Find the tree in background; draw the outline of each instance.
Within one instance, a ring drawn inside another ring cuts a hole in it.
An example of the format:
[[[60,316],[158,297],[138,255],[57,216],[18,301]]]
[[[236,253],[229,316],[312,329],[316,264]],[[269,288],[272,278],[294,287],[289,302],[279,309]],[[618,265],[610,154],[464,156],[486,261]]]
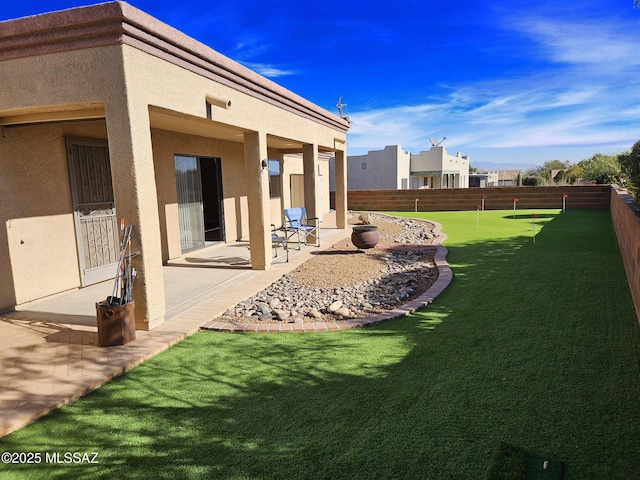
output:
[[[640,199],[640,140],[633,145],[631,152],[628,152],[619,156],[619,160],[623,174],[627,177],[629,191],[636,199]]]
[[[526,171],[522,183],[529,186],[542,185],[548,184],[552,182],[551,175],[552,170],[565,169],[566,165],[561,161],[557,160],[545,161],[544,164],[538,167]]]
[[[583,173],[582,178],[595,181],[598,184],[605,184],[624,183],[619,157],[622,155],[608,155],[597,153],[590,158],[582,161],[578,164],[582,169]]]
[[[577,179],[583,178],[584,173],[582,167],[578,164],[573,164],[567,168],[567,170],[563,172],[562,178],[566,183],[570,184],[574,184]]]
[[[524,176],[522,180],[522,185],[525,186],[535,186],[540,185],[543,183],[539,183],[543,181],[541,177],[535,176]]]

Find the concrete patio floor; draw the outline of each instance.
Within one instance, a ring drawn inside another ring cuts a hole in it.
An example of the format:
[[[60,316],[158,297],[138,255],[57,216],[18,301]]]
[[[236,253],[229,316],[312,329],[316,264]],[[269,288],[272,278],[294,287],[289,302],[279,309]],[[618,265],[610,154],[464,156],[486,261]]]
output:
[[[136,340],[123,346],[98,347],[95,303],[110,295],[114,284],[110,281],[23,306],[13,312],[0,314],[0,365],[3,373],[0,382],[0,437],[5,435],[78,398],[196,332],[203,323],[221,315],[230,307],[251,296],[307,260],[319,248],[311,246],[303,247],[299,252],[291,247],[288,264],[282,254],[275,259],[272,268],[266,271],[249,270],[249,252],[245,244],[240,243],[217,246],[194,252],[164,268],[167,321],[152,331],[136,331]],[[347,237],[351,232],[335,228],[335,215],[326,214],[321,229],[322,250]]]

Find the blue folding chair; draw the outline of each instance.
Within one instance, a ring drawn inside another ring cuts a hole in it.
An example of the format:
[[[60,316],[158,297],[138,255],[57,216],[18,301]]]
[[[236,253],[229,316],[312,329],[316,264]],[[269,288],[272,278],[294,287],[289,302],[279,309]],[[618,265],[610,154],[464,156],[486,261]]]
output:
[[[272,228],[271,235],[272,244],[275,250],[275,254],[274,258],[278,258],[278,245],[282,246],[286,254],[286,262],[289,262],[288,239],[286,235],[286,231],[284,231],[284,235],[277,234],[283,230],[281,229],[277,229],[274,224],[270,224]]]
[[[309,243],[309,237],[312,237],[313,242],[316,246],[320,247],[320,236],[319,217],[314,217],[308,218],[304,207],[296,207],[294,208],[289,208],[284,210],[285,224],[286,228],[289,232],[289,238],[290,238],[297,234],[298,244],[298,251],[301,247],[301,241],[303,240],[307,243]]]

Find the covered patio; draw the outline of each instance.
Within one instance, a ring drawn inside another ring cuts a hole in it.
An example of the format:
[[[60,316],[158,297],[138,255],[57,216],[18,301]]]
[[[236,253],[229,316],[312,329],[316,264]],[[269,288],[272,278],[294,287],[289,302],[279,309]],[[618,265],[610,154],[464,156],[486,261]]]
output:
[[[312,245],[305,245],[298,251],[294,241],[289,248],[289,262],[282,247],[273,250],[272,265],[268,275],[257,276],[258,271],[251,269],[250,243],[245,240],[226,244],[220,244],[182,255],[162,268],[165,297],[165,309],[164,322],[169,321],[188,310],[212,299],[219,308],[209,308],[207,318],[217,316],[239,301],[257,292],[267,279],[275,279],[303,262],[320,249]],[[18,306],[14,311],[2,314],[3,319],[30,319],[64,325],[75,325],[82,329],[89,326],[92,333],[96,331],[96,316],[95,303],[112,295],[114,286],[111,279],[96,284]],[[336,241],[348,236],[348,232],[335,226],[335,212],[328,212],[321,226],[322,236],[327,239],[326,247],[330,247]],[[242,294],[236,293],[240,285]]]

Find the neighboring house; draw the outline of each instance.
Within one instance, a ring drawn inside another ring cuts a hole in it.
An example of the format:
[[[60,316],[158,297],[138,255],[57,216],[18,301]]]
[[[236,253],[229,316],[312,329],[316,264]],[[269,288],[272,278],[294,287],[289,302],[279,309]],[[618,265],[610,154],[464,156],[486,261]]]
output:
[[[421,151],[418,155],[403,151],[399,145],[392,145],[380,150],[370,151],[364,155],[352,155],[348,157],[347,165],[348,173],[348,190],[384,189],[453,188],[469,188],[469,156],[463,156],[459,153],[455,156],[449,155],[443,146],[432,146],[429,151]],[[335,186],[331,183],[330,189],[334,190]],[[333,168],[330,163],[330,173]]]
[[[516,181],[518,174],[520,174],[521,170],[497,170],[499,171],[480,172],[469,175],[469,186],[482,188],[486,187],[507,186],[516,186]]]
[[[410,170],[412,178],[412,188],[430,188],[434,189],[455,188],[469,188],[469,156],[462,156],[459,151],[455,156],[449,155],[446,151],[444,146],[432,146],[429,151],[421,151],[418,155],[411,154],[411,165]]]
[[[249,238],[252,269],[270,269],[272,253],[270,223],[281,224],[282,208],[303,202],[310,216],[319,215],[328,208],[327,157],[334,155],[336,172],[336,216],[338,228],[346,228],[346,134],[349,122],[319,107],[124,2],[112,2],[0,22],[0,311],[114,277],[118,251],[119,218],[134,226],[133,248],[141,253],[133,262],[139,274],[134,288],[137,328],[150,329],[164,322],[165,300],[162,265],[210,242],[229,242]]]
[[[409,179],[410,175],[410,164],[411,154],[402,150],[399,145],[386,146],[383,150],[370,151],[365,155],[352,155],[348,157],[347,166],[348,190],[381,189],[410,189]]]
[[[481,173],[469,174],[469,188],[480,188],[493,187],[497,186],[498,180],[498,172],[485,172]]]
[[[517,186],[517,179],[518,175],[523,171],[514,169],[512,170],[501,170],[497,171],[498,179],[497,186]]]

